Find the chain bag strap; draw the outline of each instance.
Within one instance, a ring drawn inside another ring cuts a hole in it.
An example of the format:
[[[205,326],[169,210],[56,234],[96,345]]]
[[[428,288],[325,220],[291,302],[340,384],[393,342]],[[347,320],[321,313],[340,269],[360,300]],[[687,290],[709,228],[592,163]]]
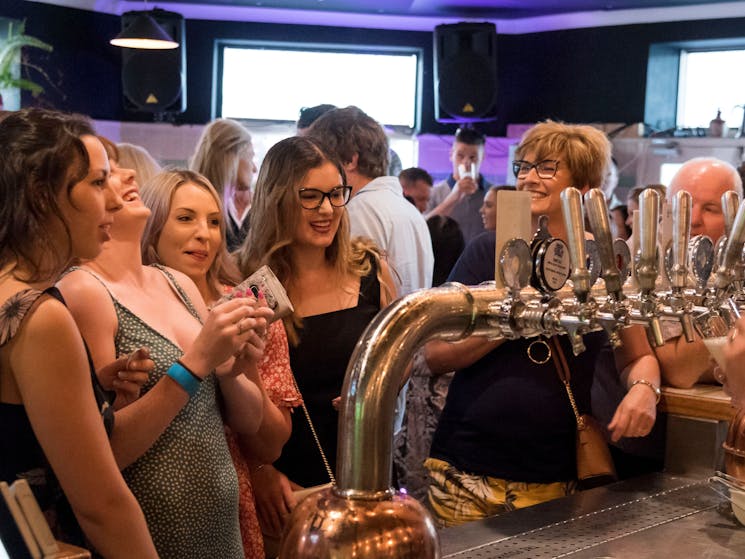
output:
[[[311,418],[306,406],[300,390],[293,373],[292,376],[293,383],[297,391],[301,396],[301,406],[309,426],[311,432],[330,480],[332,484],[336,483],[334,475],[322,446]]]

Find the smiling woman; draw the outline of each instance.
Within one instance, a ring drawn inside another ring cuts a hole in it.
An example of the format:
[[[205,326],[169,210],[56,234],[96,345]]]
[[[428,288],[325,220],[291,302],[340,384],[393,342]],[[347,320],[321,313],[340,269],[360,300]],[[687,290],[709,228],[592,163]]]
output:
[[[151,211],[141,201],[133,170],[118,167],[115,148],[108,142],[113,186],[125,201],[111,228],[111,239],[100,254],[63,278],[60,283],[78,326],[90,348],[92,360],[98,366],[118,355],[127,355],[143,347],[149,348],[152,368],[117,412],[112,446],[126,480],[143,509],[160,558],[217,557],[244,559],[239,529],[238,482],[225,437],[220,402],[227,422],[235,432],[255,434],[262,420],[263,407],[261,391],[243,372],[254,371],[263,354],[266,320],[272,313],[249,298],[232,299],[208,312],[200,293],[188,276],[162,266],[142,266],[140,239]],[[228,367],[218,367],[235,355],[239,356]]]

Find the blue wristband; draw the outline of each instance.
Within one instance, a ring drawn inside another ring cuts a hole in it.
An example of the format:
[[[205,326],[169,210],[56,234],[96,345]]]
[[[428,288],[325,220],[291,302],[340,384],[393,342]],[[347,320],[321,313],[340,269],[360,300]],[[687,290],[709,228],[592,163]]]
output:
[[[185,390],[190,398],[199,390],[200,384],[199,380],[182,365],[178,362],[176,362],[167,370],[166,374],[170,377],[184,390]]]

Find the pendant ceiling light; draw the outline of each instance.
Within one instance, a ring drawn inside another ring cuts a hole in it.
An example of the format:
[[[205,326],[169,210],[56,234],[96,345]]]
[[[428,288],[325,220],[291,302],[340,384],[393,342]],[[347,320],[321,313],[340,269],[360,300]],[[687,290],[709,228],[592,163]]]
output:
[[[136,15],[126,27],[114,38],[110,40],[110,44],[120,47],[138,49],[175,49],[180,45],[159,25],[153,17],[157,10],[139,12],[127,12],[127,14]]]

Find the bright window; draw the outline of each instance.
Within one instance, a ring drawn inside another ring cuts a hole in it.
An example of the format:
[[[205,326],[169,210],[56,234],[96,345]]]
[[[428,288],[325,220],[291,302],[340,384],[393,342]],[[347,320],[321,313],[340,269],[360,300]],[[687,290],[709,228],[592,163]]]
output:
[[[680,54],[680,64],[677,124],[679,128],[707,128],[710,121],[717,115],[717,110],[721,110],[721,118],[726,121],[725,127],[739,129],[743,119],[743,103],[745,103],[745,74],[739,70],[745,66],[745,50],[727,50],[693,51],[682,50]]]
[[[340,107],[356,105],[382,124],[412,132],[418,128],[420,95],[419,50],[412,49],[351,48],[347,46],[288,45],[245,43],[219,43],[218,48],[218,92],[216,114],[226,118],[292,122],[297,120],[300,108],[324,104],[332,104]]]

